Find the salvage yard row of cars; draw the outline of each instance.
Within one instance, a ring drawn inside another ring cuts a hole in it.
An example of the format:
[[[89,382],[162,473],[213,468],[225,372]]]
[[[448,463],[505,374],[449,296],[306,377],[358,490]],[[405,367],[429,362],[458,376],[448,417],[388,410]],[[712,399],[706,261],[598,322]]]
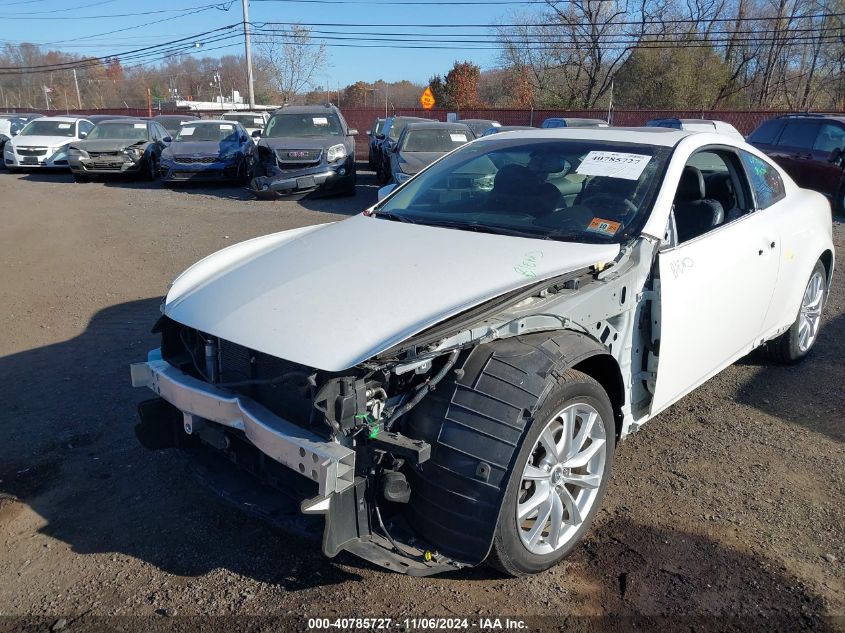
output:
[[[131,367],[132,385],[153,392],[139,407],[138,439],[150,450],[178,448],[196,459],[214,490],[289,529],[322,533],[322,550],[329,558],[346,551],[393,571],[420,576],[486,563],[513,576],[537,573],[556,564],[577,545],[591,525],[607,488],[617,443],[738,359],[757,349],[774,362],[794,364],[810,354],[818,338],[835,264],[830,200],[818,192],[799,187],[778,162],[728,129],[688,130],[684,120],[641,128],[565,127],[484,133],[464,121],[443,123],[394,117],[373,126],[370,158],[386,185],[374,205],[346,220],[262,236],[208,256],[174,279],[153,330],[161,343]],[[354,135],[338,112],[301,107],[272,115],[255,152],[269,173],[256,179],[271,196],[301,187],[284,167],[316,170],[309,177],[341,180],[355,150],[345,141]],[[806,131],[806,117],[785,117],[764,135],[777,148],[783,139],[827,151],[834,137],[826,119],[813,121],[814,138],[793,138],[793,122]],[[370,252],[380,263],[377,276],[353,274]],[[842,145],[832,149],[825,160],[841,167]],[[246,471],[250,484],[231,478],[234,470]]]
[[[187,181],[229,180],[244,184],[259,198],[266,199],[295,195],[323,194],[354,195],[356,182],[355,137],[359,131],[349,127],[339,109],[330,104],[311,106],[286,106],[274,112],[230,112],[208,121],[189,114],[156,116],[151,119],[111,115],[48,117],[26,114],[0,114],[0,149],[6,169],[37,168],[69,168],[78,182],[115,175],[135,175],[171,184]],[[845,139],[845,117],[817,114],[795,114],[765,120],[747,140],[773,158],[800,185],[820,192],[831,200],[835,213],[845,213],[845,178],[843,174]],[[485,136],[536,129],[528,126],[506,126],[489,119],[465,119],[447,123],[416,117],[394,116],[376,120],[367,134],[369,164],[382,184],[399,185],[463,143]],[[714,132],[742,141],[741,133],[725,121],[664,118],[648,121],[647,127]],[[607,122],[597,119],[554,117],[544,120],[541,129],[608,128]]]

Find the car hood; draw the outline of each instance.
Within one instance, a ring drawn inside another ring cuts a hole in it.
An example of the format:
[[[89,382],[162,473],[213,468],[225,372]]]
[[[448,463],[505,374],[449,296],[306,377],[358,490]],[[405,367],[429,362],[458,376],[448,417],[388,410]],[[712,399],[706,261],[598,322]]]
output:
[[[410,224],[359,215],[345,221],[272,234],[229,247],[197,263],[174,281],[164,305],[164,314],[177,322],[255,350],[321,370],[340,371],[358,364],[441,321],[499,295],[566,272],[614,259],[620,246],[571,243],[513,237]]]
[[[132,146],[145,147],[150,141],[134,141],[122,139],[114,140],[105,139],[99,140],[84,140],[75,142],[73,146],[84,151],[105,152],[119,152]]]
[[[325,149],[337,144],[343,144],[344,140],[343,137],[275,137],[261,138],[259,144],[274,150],[279,149]]]
[[[77,141],[75,137],[57,136],[47,136],[34,135],[30,136],[19,136],[13,137],[12,141],[13,147],[33,147],[37,146],[44,147],[53,147],[60,146]]]
[[[399,153],[401,171],[407,174],[416,174],[442,156],[448,152],[407,152],[403,151]]]

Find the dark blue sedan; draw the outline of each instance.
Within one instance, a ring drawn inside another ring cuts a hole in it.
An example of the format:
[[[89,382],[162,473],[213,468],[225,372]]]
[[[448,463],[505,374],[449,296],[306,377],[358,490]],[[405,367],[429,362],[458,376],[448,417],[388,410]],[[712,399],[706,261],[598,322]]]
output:
[[[166,183],[193,181],[208,181],[233,180],[245,183],[251,178],[254,160],[255,145],[243,127],[235,121],[217,120],[198,120],[187,122],[181,126],[172,143],[161,155],[160,168],[162,181]]]

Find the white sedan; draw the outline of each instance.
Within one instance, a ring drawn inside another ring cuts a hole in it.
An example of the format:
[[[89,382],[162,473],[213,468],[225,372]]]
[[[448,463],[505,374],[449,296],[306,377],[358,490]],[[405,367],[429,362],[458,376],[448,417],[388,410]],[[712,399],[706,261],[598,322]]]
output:
[[[95,125],[84,118],[68,116],[58,116],[56,117],[40,117],[29,122],[19,133],[6,143],[3,149],[4,165],[11,171],[20,168],[68,168],[68,144],[85,138]]]
[[[302,512],[325,515],[323,550],[329,557],[345,550],[396,571],[422,575],[488,562],[512,576],[540,572],[561,560],[588,530],[608,485],[615,444],[727,366],[758,347],[776,361],[793,363],[808,355],[815,344],[834,266],[831,209],[823,195],[802,189],[762,153],[738,139],[720,134],[644,128],[516,131],[485,137],[456,149],[395,189],[370,209],[348,220],[260,237],[209,256],[176,278],[162,306],[161,347],[132,367],[133,385],[151,387],[157,398],[142,405],[138,436],[147,447],[189,447],[219,453],[289,493],[296,488],[282,483],[285,472],[302,485]]]

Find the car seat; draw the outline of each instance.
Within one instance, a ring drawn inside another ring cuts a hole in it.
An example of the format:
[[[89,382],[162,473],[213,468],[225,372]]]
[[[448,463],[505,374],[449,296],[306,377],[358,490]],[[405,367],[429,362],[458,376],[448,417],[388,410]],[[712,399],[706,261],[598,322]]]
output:
[[[705,197],[705,182],[702,172],[694,166],[686,165],[683,170],[673,204],[679,244],[703,234],[724,222],[724,209],[719,201]]]

